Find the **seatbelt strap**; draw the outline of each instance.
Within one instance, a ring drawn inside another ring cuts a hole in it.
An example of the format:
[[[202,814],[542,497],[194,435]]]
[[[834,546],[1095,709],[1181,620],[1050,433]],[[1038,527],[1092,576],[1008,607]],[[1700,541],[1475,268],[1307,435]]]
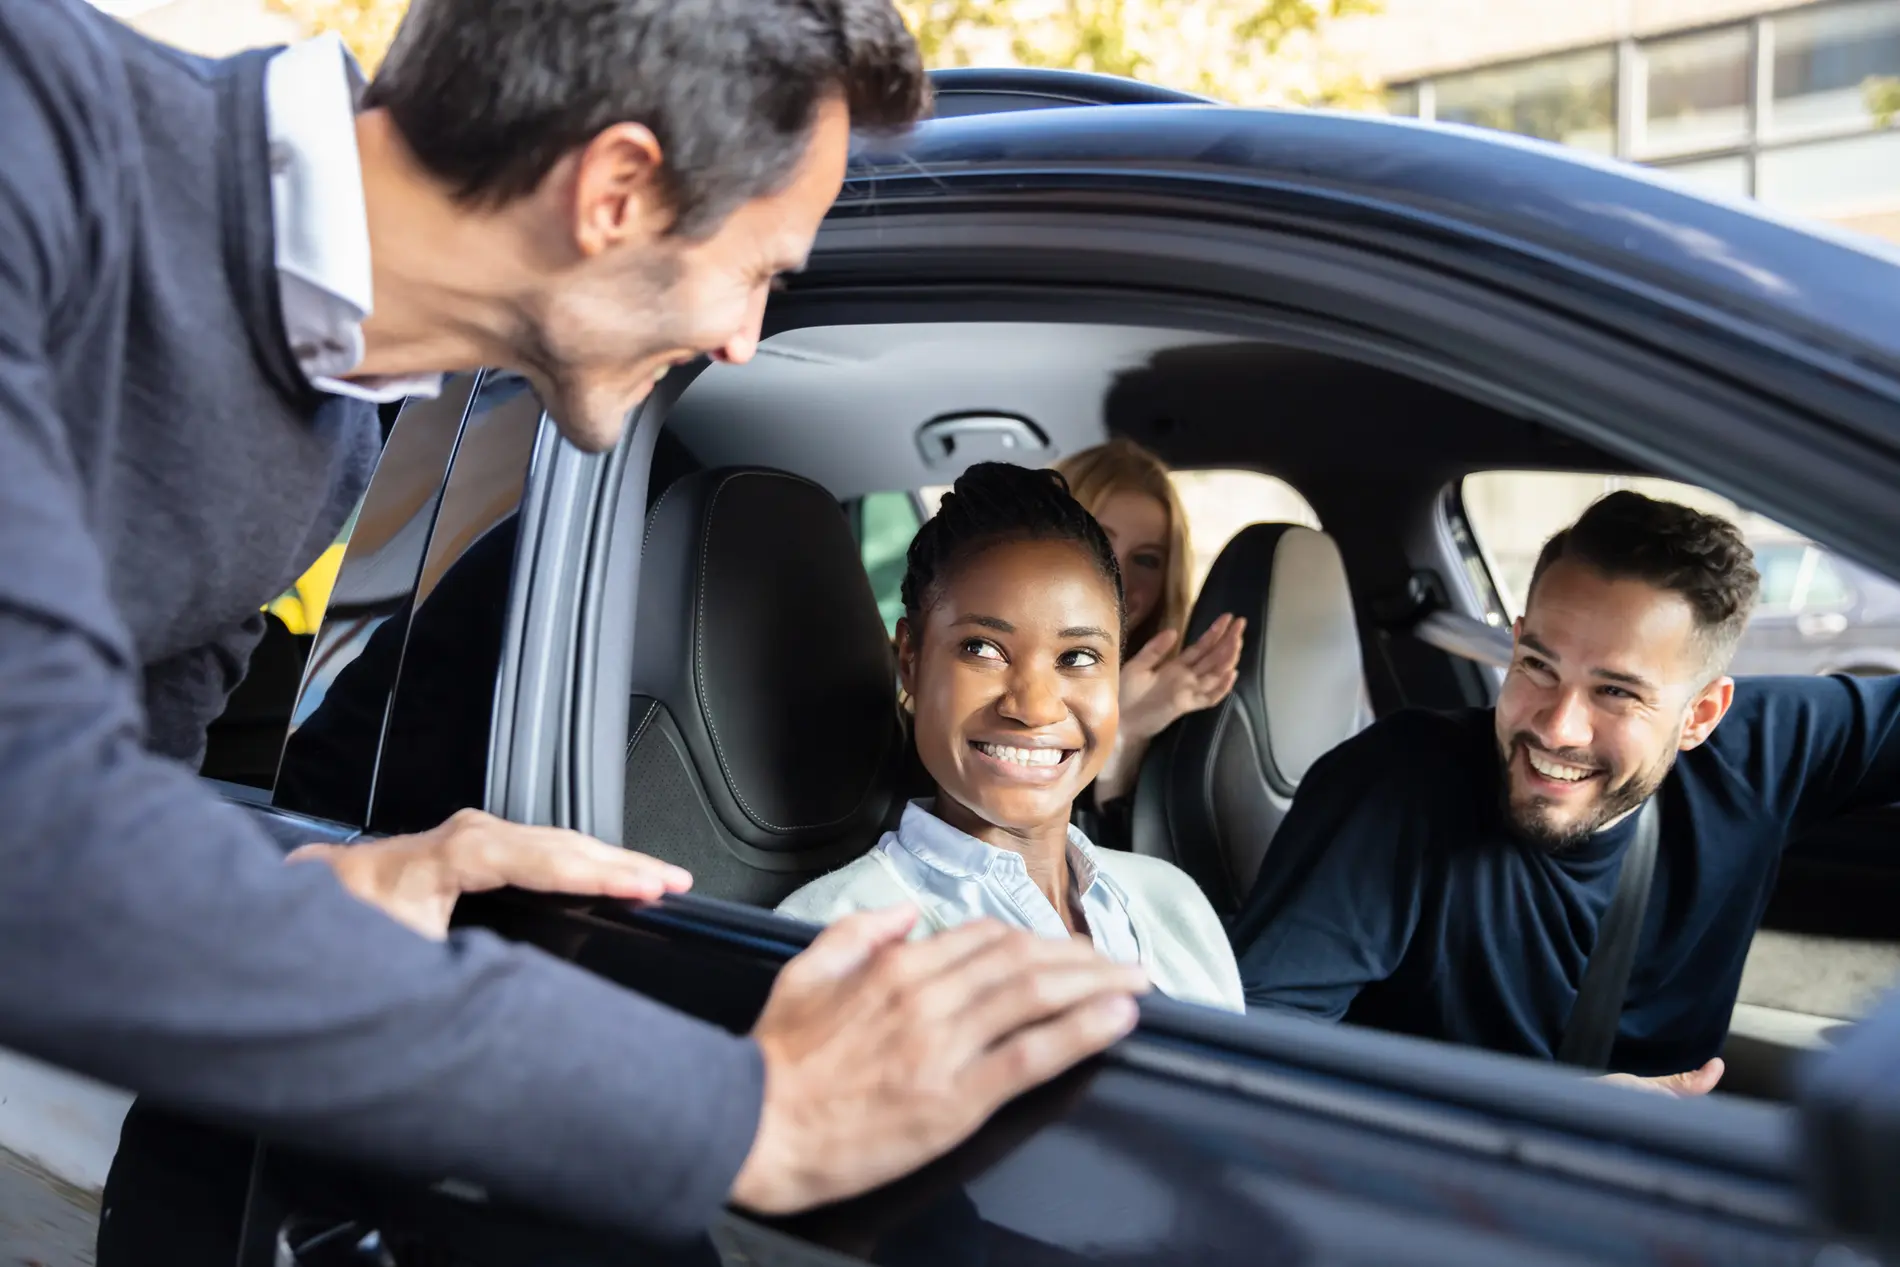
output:
[[[1446,609],[1436,609],[1421,618],[1407,630],[1415,639],[1459,658],[1500,668],[1509,668],[1513,657],[1513,638],[1510,631]]]
[[[1623,858],[1614,895],[1599,925],[1598,939],[1589,959],[1557,1053],[1559,1062],[1596,1070],[1606,1069],[1615,1041],[1641,934],[1653,878],[1660,834],[1659,790],[1639,809],[1635,835]]]

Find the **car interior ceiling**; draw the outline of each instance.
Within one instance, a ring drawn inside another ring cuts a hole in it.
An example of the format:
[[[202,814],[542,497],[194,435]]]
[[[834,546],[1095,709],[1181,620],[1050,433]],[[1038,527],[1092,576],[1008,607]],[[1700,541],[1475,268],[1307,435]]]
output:
[[[949,484],[968,457],[933,468],[919,445],[919,428],[937,419],[980,413],[1028,419],[1048,441],[1042,451],[993,450],[974,455],[1041,464],[1120,434],[1135,439],[1178,469],[1242,467],[1282,478],[1306,498],[1343,556],[1367,654],[1370,696],[1378,714],[1403,706],[1452,707],[1489,701],[1482,674],[1415,639],[1386,636],[1422,565],[1450,580],[1457,561],[1433,557],[1441,495],[1469,471],[1498,468],[1630,472],[1628,464],[1533,421],[1510,416],[1402,375],[1297,348],[1188,331],[1078,324],[923,323],[795,330],[768,340],[750,367],[712,366],[687,390],[668,419],[666,433],[693,462],[706,467],[757,465],[804,474],[846,501],[876,491]]]
[[[1333,742],[1365,723],[1360,698],[1379,716],[1402,706],[1455,707],[1489,703],[1499,678],[1405,631],[1421,568],[1438,575],[1440,603],[1473,607],[1450,582],[1461,565],[1443,530],[1445,495],[1470,473],[1495,469],[1643,474],[1621,459],[1549,427],[1399,374],[1300,348],[1190,331],[1094,324],[973,323],[814,327],[775,336],[750,367],[711,366],[689,387],[670,413],[655,453],[648,502],[659,506],[674,486],[703,501],[708,474],[748,466],[796,477],[786,488],[821,486],[835,507],[874,492],[947,485],[968,461],[989,457],[1040,465],[1118,434],[1139,441],[1177,469],[1252,469],[1283,479],[1308,501],[1325,530],[1317,554],[1283,524],[1241,533],[1215,565],[1209,601],[1267,609],[1274,554],[1291,540],[1324,577],[1328,549],[1343,575],[1347,630],[1356,619],[1363,695],[1305,696],[1293,746]],[[767,727],[760,751],[779,744],[783,767],[824,783],[839,830],[772,833],[756,811],[710,812],[721,783],[739,788],[712,750],[658,727],[651,695],[637,699],[628,733],[644,735],[643,769],[629,766],[628,845],[671,849],[637,824],[688,795],[725,845],[703,842],[675,861],[723,870],[707,893],[767,904],[870,844],[925,782],[914,761],[897,769],[879,748],[840,777],[835,760],[822,775],[796,759],[794,737]],[[887,671],[870,646],[882,629],[867,607],[868,585],[835,530],[813,527],[822,516],[808,494],[795,494],[803,509],[781,520],[794,540],[826,535],[828,543],[746,574],[783,594],[831,595],[796,607],[824,636],[809,645],[859,648],[826,690],[867,693]],[[1175,859],[1224,911],[1248,885],[1297,777],[1243,788],[1211,811],[1217,818],[1146,849]],[[1840,932],[1846,903],[1849,931],[1891,939],[1898,883],[1824,862],[1788,865],[1768,926]],[[969,414],[1027,420],[1045,447],[941,455],[919,440],[926,423]],[[808,710],[815,698],[765,666],[778,652],[726,642],[733,673],[757,692],[746,723],[728,692],[733,729]],[[1220,757],[1184,724],[1149,754],[1143,786],[1210,779]],[[1287,670],[1252,662],[1249,696],[1269,711],[1287,695]],[[884,744],[889,714],[865,704],[867,745]],[[1786,1072],[1775,1067],[1752,1080],[1757,1094],[1778,1095]],[[1339,681],[1333,665],[1308,657],[1293,674]],[[659,798],[650,766],[664,754],[674,790]],[[765,541],[756,508],[733,507],[726,519],[754,518],[747,539]],[[1195,850],[1240,835],[1252,846]],[[1135,832],[1162,832],[1137,809]]]

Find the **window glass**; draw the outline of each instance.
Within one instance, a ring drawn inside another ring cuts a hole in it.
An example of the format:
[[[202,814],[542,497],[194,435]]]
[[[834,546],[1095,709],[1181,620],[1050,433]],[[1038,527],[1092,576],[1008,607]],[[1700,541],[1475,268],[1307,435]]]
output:
[[[1461,487],[1466,518],[1490,568],[1509,617],[1519,616],[1536,559],[1548,537],[1573,522],[1591,503],[1610,492],[1626,488],[1724,516],[1738,525],[1753,551],[1762,579],[1761,601],[1737,651],[1732,670],[1741,674],[1874,673],[1900,661],[1900,624],[1890,613],[1900,607],[1900,584],[1869,577],[1867,595],[1857,594],[1847,579],[1848,568],[1821,546],[1704,488],[1665,479],[1568,473],[1511,471],[1473,474]],[[1806,619],[1816,613],[1841,613],[1823,624]]]
[[[1221,550],[1243,528],[1256,522],[1288,522],[1319,529],[1319,518],[1301,494],[1285,481],[1254,470],[1177,470],[1171,477],[1186,514],[1193,557],[1191,564],[1191,593],[1196,595]],[[931,486],[920,490],[919,496],[929,514],[935,514],[949,486]]]
[[[1803,611],[1831,611],[1850,606],[1853,595],[1837,565],[1823,553],[1816,550],[1814,565],[1802,603]]]
[[[1404,85],[1388,89],[1384,95],[1384,105],[1387,113],[1396,116],[1417,117],[1419,110],[1419,93],[1417,85]]]
[[[909,546],[921,523],[912,495],[904,490],[870,493],[862,498],[858,507],[857,524],[861,556],[887,630],[894,636],[896,623],[903,613],[901,588]]]
[[[1300,493],[1283,480],[1252,470],[1193,470],[1174,472],[1173,481],[1187,517],[1193,555],[1191,589],[1196,595],[1219,553],[1240,530],[1256,522],[1290,522],[1318,529],[1318,517]]]
[[[1751,44],[1748,28],[1739,26],[1642,46],[1646,99],[1644,147],[1649,152],[1678,152],[1733,143],[1743,138],[1748,126]]]
[[[1749,160],[1741,155],[1713,159],[1658,165],[1658,169],[1691,183],[1710,193],[1736,197],[1747,197],[1751,193]]]
[[[1785,613],[1794,609],[1804,561],[1809,548],[1802,542],[1766,543],[1756,548],[1756,563],[1762,577],[1760,611],[1764,613]]]
[[[1748,514],[1730,500],[1695,486],[1664,479],[1593,474],[1517,471],[1480,473],[1467,477],[1463,486],[1464,506],[1479,544],[1490,563],[1500,592],[1512,618],[1521,614],[1524,597],[1539,552],[1548,538],[1574,521],[1590,504],[1611,492],[1628,488],[1657,498],[1675,501],[1735,520],[1752,539],[1767,536],[1793,540],[1795,535],[1763,518]]]
[[[1435,117],[1441,121],[1470,124],[1563,143],[1607,154],[1614,150],[1616,57],[1613,49],[1601,48],[1514,65],[1451,76],[1435,81]]]
[[[1809,215],[1842,215],[1900,209],[1900,128],[1837,140],[1764,151],[1758,161],[1757,194],[1765,203]]]
[[[1900,74],[1900,3],[1895,0],[1867,0],[1861,3],[1818,6],[1772,18],[1773,77],[1770,125],[1780,132],[1810,128],[1870,125],[1869,81]]]

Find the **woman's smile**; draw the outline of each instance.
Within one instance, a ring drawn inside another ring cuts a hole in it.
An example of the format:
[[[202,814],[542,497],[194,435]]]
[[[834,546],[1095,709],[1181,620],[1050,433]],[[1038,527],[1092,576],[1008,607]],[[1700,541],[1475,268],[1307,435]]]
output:
[[[968,747],[977,759],[977,768],[984,771],[992,778],[1013,782],[1043,785],[1057,782],[1064,778],[1072,761],[1080,749],[1024,740],[1013,743],[969,740]]]

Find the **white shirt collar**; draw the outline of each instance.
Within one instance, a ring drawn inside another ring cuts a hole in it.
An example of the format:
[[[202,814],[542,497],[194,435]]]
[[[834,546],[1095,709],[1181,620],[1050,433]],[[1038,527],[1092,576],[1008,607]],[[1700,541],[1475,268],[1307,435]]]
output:
[[[363,323],[373,310],[371,257],[366,205],[353,119],[365,80],[353,57],[333,33],[290,46],[273,57],[266,69],[266,124],[270,155],[275,254],[286,334],[294,356],[306,377],[318,390],[380,402],[439,393],[441,375],[346,379],[364,357]]]
[[[949,874],[975,878],[1000,870],[1027,872],[1022,854],[993,846],[955,828],[934,814],[934,801],[921,800],[908,803],[901,817],[897,833],[903,844],[928,862]],[[1083,895],[1097,880],[1108,882],[1094,859],[1092,842],[1073,823],[1066,829],[1069,843],[1068,858],[1076,892]]]
[[[993,917],[1057,940],[1068,935],[1059,913],[1030,878],[1022,854],[988,844],[954,828],[934,814],[931,800],[907,804],[896,832],[887,834],[878,846],[913,891],[942,908],[948,925],[979,917]],[[1102,953],[1119,962],[1140,962],[1140,944],[1130,916],[1128,895],[1098,864],[1092,843],[1072,824],[1067,828],[1072,889],[1089,923],[1091,939]]]

